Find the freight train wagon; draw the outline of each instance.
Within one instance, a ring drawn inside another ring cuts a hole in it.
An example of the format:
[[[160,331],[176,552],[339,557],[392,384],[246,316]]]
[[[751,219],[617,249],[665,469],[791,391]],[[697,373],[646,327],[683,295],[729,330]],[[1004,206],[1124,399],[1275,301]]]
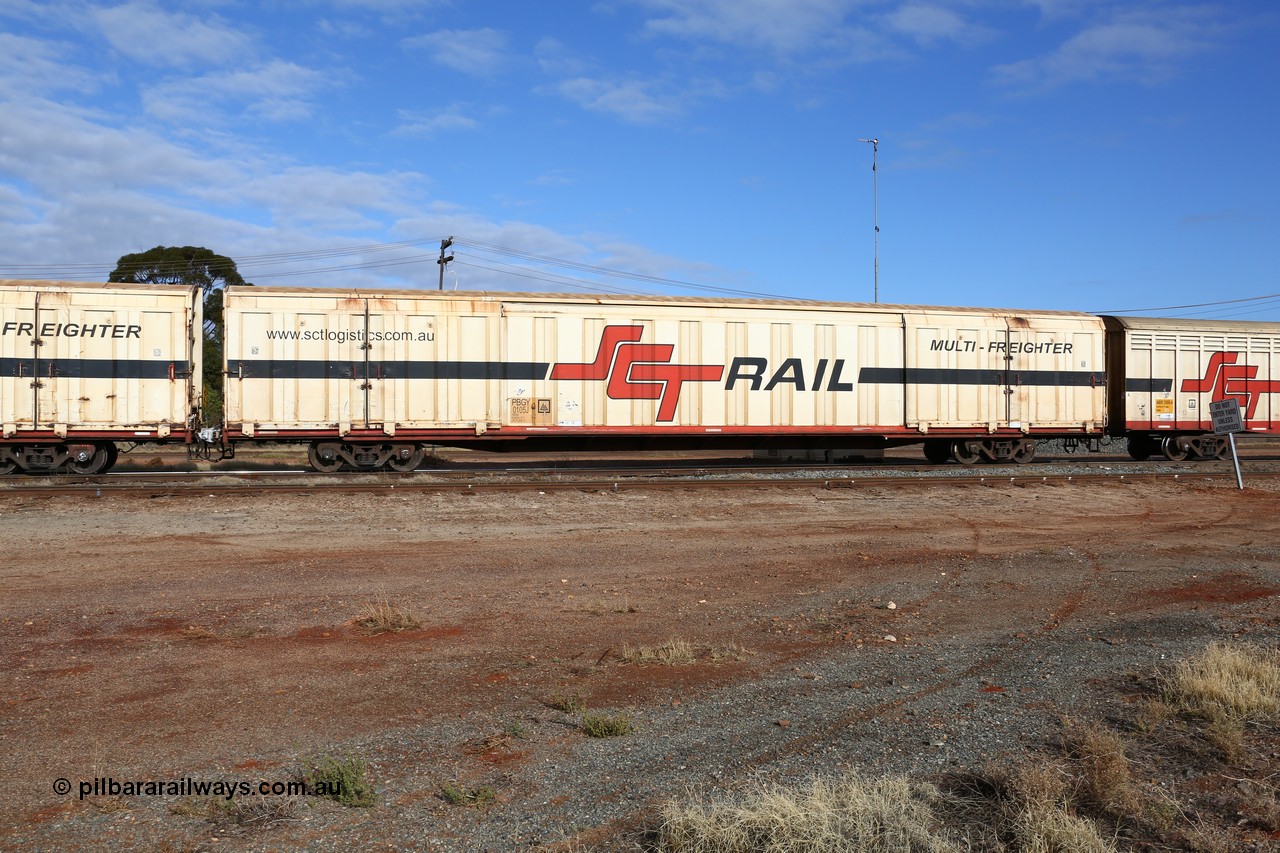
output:
[[[785,301],[421,291],[379,292],[247,287],[230,289],[225,298],[225,441],[306,440],[312,465],[322,471],[346,467],[412,469],[422,460],[424,443],[505,450],[885,446],[923,442],[930,459],[972,462],[980,458],[1030,460],[1037,437],[1097,437],[1107,428],[1103,320],[1086,314]]]
[[[1130,454],[1140,460],[1160,452],[1170,460],[1223,457],[1230,453],[1226,438],[1214,435],[1208,404],[1230,398],[1238,400],[1246,434],[1280,435],[1280,324],[1219,320],[1104,317],[1108,333],[1108,371],[1112,378],[1109,404],[1114,434],[1128,437]]]
[[[104,472],[116,461],[117,443],[188,441],[199,420],[201,361],[202,301],[198,287],[121,285],[31,281],[0,281],[0,472],[53,470],[67,465],[73,472],[88,474]]]

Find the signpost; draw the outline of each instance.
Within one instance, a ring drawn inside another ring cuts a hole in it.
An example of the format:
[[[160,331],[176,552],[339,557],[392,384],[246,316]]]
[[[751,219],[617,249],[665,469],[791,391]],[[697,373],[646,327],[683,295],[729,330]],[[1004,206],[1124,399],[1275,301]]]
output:
[[[1227,435],[1230,443],[1231,453],[1239,489],[1243,490],[1243,483],[1234,434],[1243,430],[1243,422],[1240,410],[1239,401],[1235,398],[1227,398],[1209,403],[1210,413],[1216,435]]]

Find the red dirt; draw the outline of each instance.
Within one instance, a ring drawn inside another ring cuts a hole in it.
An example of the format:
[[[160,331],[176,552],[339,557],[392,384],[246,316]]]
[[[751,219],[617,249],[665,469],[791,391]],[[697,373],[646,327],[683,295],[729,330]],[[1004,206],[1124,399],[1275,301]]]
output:
[[[547,713],[545,699],[556,692],[578,692],[593,707],[673,708],[735,685],[792,673],[803,687],[811,658],[834,651],[867,657],[919,650],[938,657],[937,682],[832,719],[809,721],[787,711],[791,755],[819,731],[899,710],[954,684],[967,684],[973,702],[1049,702],[1039,685],[982,682],[1002,657],[1037,635],[1070,629],[1087,642],[1122,642],[1127,619],[1155,620],[1199,606],[1247,631],[1245,605],[1264,629],[1275,625],[1280,517],[1267,485],[1244,492],[1213,486],[1117,484],[1080,486],[950,486],[841,493],[797,490],[449,495],[249,496],[30,500],[1,492],[4,596],[0,603],[1,727],[11,770],[0,841],[99,844],[111,820],[49,790],[55,778],[217,776],[221,767],[247,778],[351,741],[449,724],[473,715],[515,720]],[[560,735],[444,755],[389,755],[378,761],[388,801],[438,809],[433,787],[470,760],[514,774],[550,760],[580,738],[567,726]],[[703,650],[690,666],[628,666],[618,659],[622,645],[655,645],[683,637]],[[353,623],[362,605],[385,599],[415,612],[422,629],[369,637]],[[153,842],[190,836],[191,819],[159,814],[141,837]],[[947,669],[945,644],[991,643],[960,673]],[[741,659],[710,660],[707,650],[734,646],[746,650]],[[340,816],[363,827],[361,813]]]

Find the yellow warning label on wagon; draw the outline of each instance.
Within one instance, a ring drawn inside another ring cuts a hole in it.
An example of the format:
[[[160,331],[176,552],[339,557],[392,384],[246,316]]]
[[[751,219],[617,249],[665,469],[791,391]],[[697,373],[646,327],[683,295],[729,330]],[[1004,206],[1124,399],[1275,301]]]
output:
[[[1158,399],[1154,401],[1156,414],[1173,414],[1174,410],[1174,401],[1171,399]]]

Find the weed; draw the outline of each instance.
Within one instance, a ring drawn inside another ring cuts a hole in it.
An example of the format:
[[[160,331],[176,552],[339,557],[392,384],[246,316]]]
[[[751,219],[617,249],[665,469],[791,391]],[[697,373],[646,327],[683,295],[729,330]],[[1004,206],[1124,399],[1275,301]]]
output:
[[[350,756],[341,759],[326,755],[317,760],[306,758],[303,779],[309,789],[349,807],[368,807],[375,804],[375,792],[368,778],[369,770],[367,762],[355,756]]]
[[[300,798],[281,796],[235,798],[229,800],[220,796],[186,797],[171,804],[168,810],[170,814],[187,817],[201,818],[214,823],[232,823],[242,826],[269,826],[281,821],[297,819],[300,802]]]
[[[732,853],[765,850],[781,853],[820,853],[855,850],[870,853],[909,851],[913,853],[952,853],[960,848],[939,832],[934,806],[941,796],[932,785],[914,783],[902,778],[889,778],[868,782],[845,777],[832,780],[815,779],[805,787],[790,788],[774,786],[759,789],[741,801],[724,801],[708,804],[669,802],[663,807],[658,843],[662,853]]]
[[[623,645],[620,657],[623,662],[629,664],[651,664],[674,665],[692,664],[695,660],[694,648],[684,640],[672,639],[658,646],[646,647],[633,647],[627,644]]]
[[[95,797],[89,799],[90,804],[100,813],[106,814],[127,811],[130,809],[130,804],[124,797],[116,796],[108,796],[106,797]]]
[[[567,693],[555,693],[546,700],[546,704],[550,707],[561,712],[574,716],[584,713],[587,707],[582,692],[578,691],[571,694]]]
[[[725,646],[711,649],[710,655],[712,662],[733,661],[743,661],[757,653],[735,643]]]
[[[421,628],[421,621],[411,612],[389,602],[384,597],[383,601],[366,603],[357,614],[356,624],[370,634],[394,633]]]
[[[209,817],[211,804],[210,798],[184,797],[169,805],[168,812],[173,815],[185,817]]]
[[[1165,684],[1165,693],[1168,700],[1184,710],[1211,720],[1222,717],[1241,719],[1275,719],[1280,717],[1280,652],[1247,645],[1234,646],[1215,642],[1210,644],[1201,655],[1179,662]]]
[[[1175,709],[1163,700],[1157,697],[1145,697],[1138,705],[1138,712],[1134,720],[1134,728],[1142,734],[1151,735],[1161,730],[1175,713]]]
[[[180,632],[180,636],[185,640],[200,641],[212,640],[217,638],[217,634],[213,630],[200,626],[196,626],[192,625],[185,628]]]
[[[582,729],[588,736],[600,738],[631,735],[635,730],[634,722],[630,714],[624,712],[615,714],[597,713],[589,713],[584,710],[582,716]]]
[[[1223,760],[1230,764],[1237,764],[1247,756],[1245,744],[1245,728],[1242,720],[1226,716],[1212,716],[1206,721],[1203,731],[1204,736],[1208,742],[1222,753]]]
[[[1095,722],[1068,721],[1065,735],[1069,753],[1079,773],[1082,785],[1082,794],[1087,801],[1108,812],[1117,813],[1134,810],[1138,804],[1137,793],[1133,785],[1129,759],[1126,754],[1124,742],[1120,735],[1103,725]]]
[[[1017,849],[1026,853],[1057,853],[1064,850],[1073,853],[1114,853],[1116,846],[1101,836],[1093,822],[1070,812],[1061,804],[1042,804],[1037,806],[1027,806],[1018,811],[1013,821],[1013,834],[1017,842]]]
[[[496,803],[497,795],[491,786],[481,786],[474,788],[463,788],[449,781],[441,787],[441,797],[449,804],[470,807],[483,808]]]

